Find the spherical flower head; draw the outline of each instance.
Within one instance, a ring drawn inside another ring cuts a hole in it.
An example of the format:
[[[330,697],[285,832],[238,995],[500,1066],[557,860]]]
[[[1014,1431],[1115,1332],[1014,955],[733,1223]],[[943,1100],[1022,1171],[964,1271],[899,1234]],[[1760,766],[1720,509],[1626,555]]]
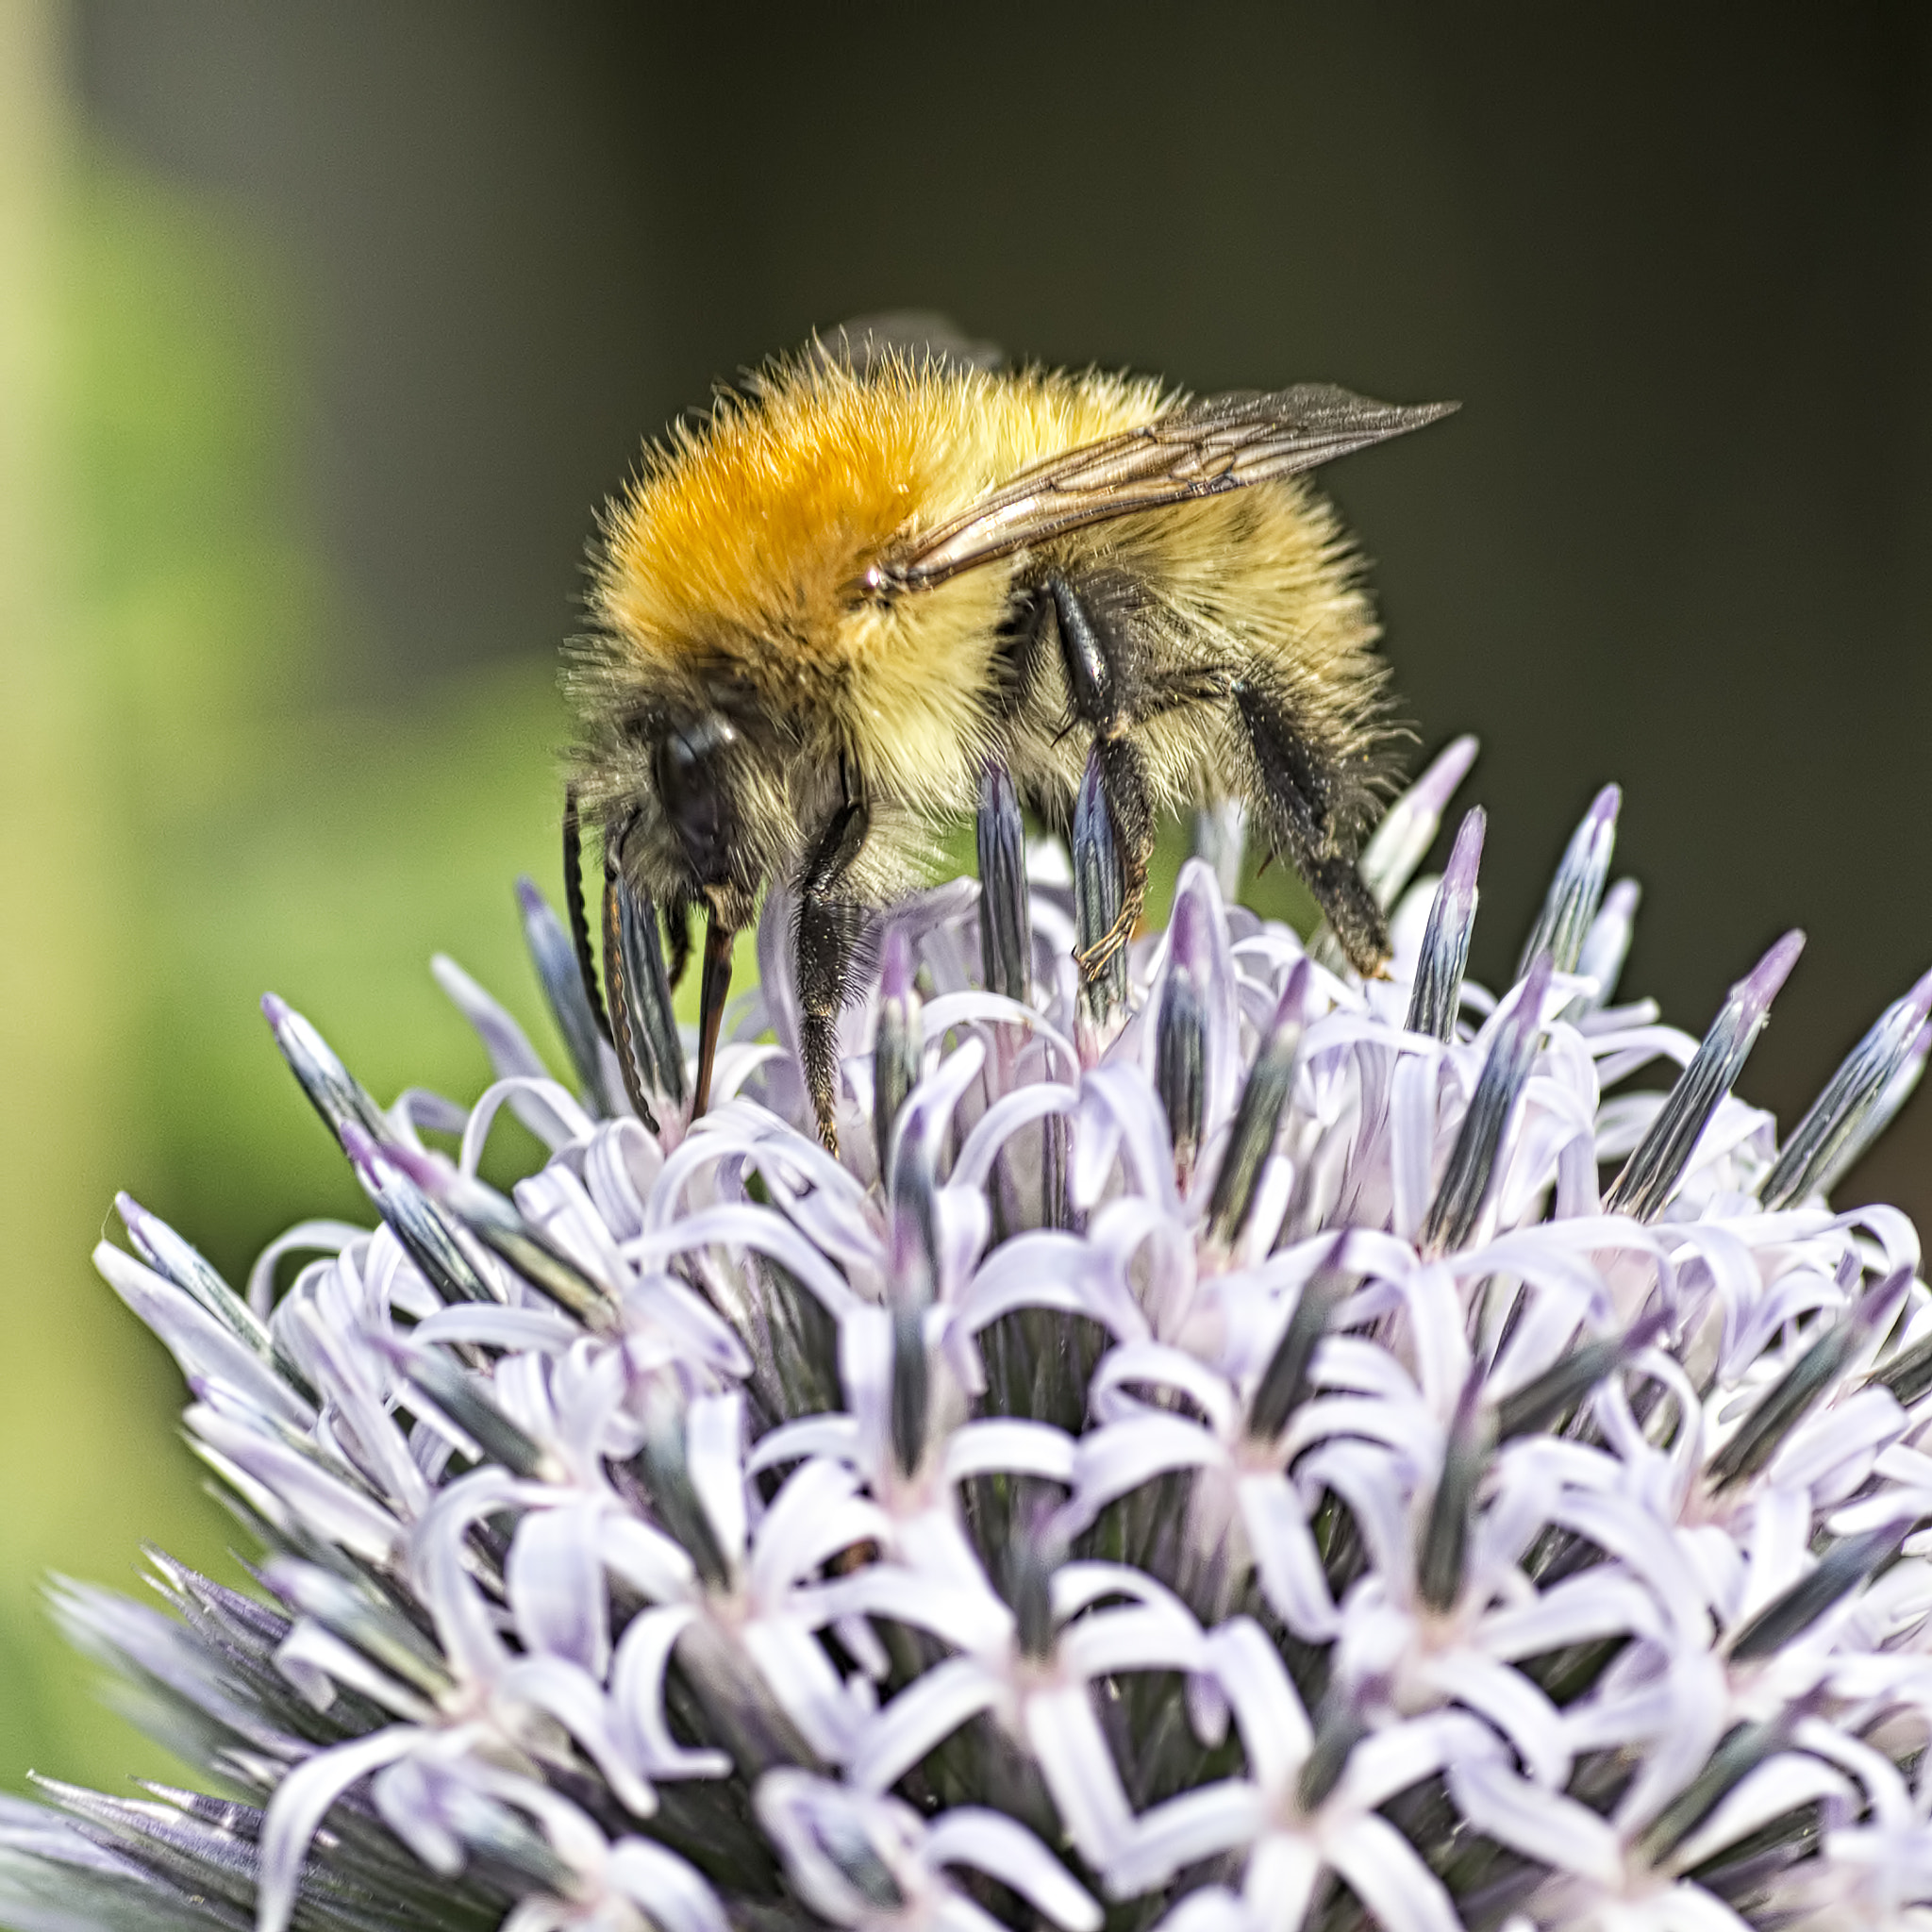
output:
[[[570,824],[564,919],[525,881],[521,914],[573,1074],[558,1079],[505,1008],[450,960],[435,972],[485,1045],[495,1078],[467,1106],[413,1089],[383,1107],[299,1013],[264,1002],[275,1041],[370,1198],[372,1226],[310,1221],[271,1245],[239,1293],[181,1237],[129,1199],[100,1271],[182,1366],[190,1437],[263,1554],[244,1592],[154,1557],[164,1610],[63,1583],[55,1608],[76,1641],[132,1680],[154,1724],[224,1795],[157,1787],[137,1800],[47,1785],[45,1806],[0,1800],[0,1915],[24,1927],[790,1928],[1231,1932],[1917,1924],[1932,1906],[1932,1314],[1912,1224],[1893,1208],[1833,1209],[1828,1191],[1906,1099],[1926,1058],[1932,976],[1887,1009],[1788,1138],[1732,1090],[1803,942],[1790,934],[1740,979],[1700,1042],[1616,994],[1638,894],[1610,876],[1619,793],[1606,787],[1574,836],[1507,990],[1466,980],[1485,821],[1464,816],[1441,880],[1413,880],[1475,752],[1458,740],[1391,808],[1360,863],[1394,936],[1390,977],[1363,985],[1335,948],[1227,903],[1241,827],[1222,812],[1181,874],[1168,927],[1108,947],[1123,897],[1105,809],[1077,813],[1068,855],[1027,845],[1011,779],[990,765],[980,787],[979,874],[913,896],[880,919],[873,980],[841,1018],[837,1157],[822,1146],[802,1083],[784,891],[765,907],[758,982],[727,1015],[702,1113],[656,914],[614,867],[591,912]],[[506,1194],[478,1173],[506,1108],[548,1151]]]

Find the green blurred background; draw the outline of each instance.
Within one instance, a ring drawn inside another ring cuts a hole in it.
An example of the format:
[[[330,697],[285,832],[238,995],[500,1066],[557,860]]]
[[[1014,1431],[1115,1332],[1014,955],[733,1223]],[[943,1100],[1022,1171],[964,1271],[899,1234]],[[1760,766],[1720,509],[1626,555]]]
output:
[[[100,1710],[38,1607],[45,1570],[125,1580],[143,1536],[219,1568],[227,1537],[173,1430],[176,1378],[88,1268],[115,1186],[128,1186],[236,1275],[280,1225],[357,1199],[268,1043],[254,1003],[271,986],[310,1013],[383,1097],[412,1081],[471,1094],[485,1067],[425,966],[446,948],[541,1028],[510,908],[509,879],[555,870],[555,645],[573,626],[582,542],[640,441],[742,364],[856,311],[933,306],[1026,355],[1159,368],[1200,389],[1326,378],[1393,398],[1461,397],[1455,421],[1337,470],[1330,482],[1376,562],[1399,691],[1426,745],[1474,727],[1486,746],[1472,791],[1492,812],[1476,968],[1506,972],[1568,828],[1603,778],[1627,787],[1619,860],[1647,890],[1629,980],[1693,1029],[1776,930],[1802,923],[1812,943],[1743,1084],[1789,1122],[1874,1012],[1932,958],[1925,767],[1932,689],[1932,16],[1922,4],[1784,8],[1354,6],[706,9],[568,0],[0,0],[0,1784],[36,1769],[107,1782],[160,1760]],[[1932,1104],[1921,1099],[1846,1191],[1932,1208]]]

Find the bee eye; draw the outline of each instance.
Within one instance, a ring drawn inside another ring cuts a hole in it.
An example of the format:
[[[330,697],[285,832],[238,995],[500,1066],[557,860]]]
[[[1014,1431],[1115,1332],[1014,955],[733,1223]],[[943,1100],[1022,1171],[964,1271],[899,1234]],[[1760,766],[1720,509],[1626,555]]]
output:
[[[671,732],[655,747],[654,773],[662,808],[700,884],[724,883],[728,876],[733,824],[726,768],[739,734],[723,719],[708,717]]]

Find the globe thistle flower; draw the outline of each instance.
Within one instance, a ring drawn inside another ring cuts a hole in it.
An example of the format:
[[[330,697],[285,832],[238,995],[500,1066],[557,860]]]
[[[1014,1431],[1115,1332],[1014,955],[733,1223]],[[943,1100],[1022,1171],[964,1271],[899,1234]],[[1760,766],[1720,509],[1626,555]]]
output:
[[[1924,1066],[1932,974],[1886,1010],[1790,1135],[1731,1091],[1803,942],[1790,934],[1741,976],[1700,1041],[1617,994],[1638,895],[1609,879],[1619,795],[1603,791],[1573,838],[1509,987],[1494,997],[1465,978],[1485,824],[1464,817],[1442,878],[1409,883],[1474,752],[1460,741],[1391,810],[1362,863],[1392,916],[1391,976],[1363,986],[1331,948],[1227,903],[1241,826],[1223,813],[1180,877],[1171,922],[1083,986],[1073,955],[1120,903],[1106,812],[1076,813],[1071,862],[1027,848],[1010,779],[991,767],[980,791],[979,874],[912,897],[881,922],[876,981],[844,1018],[840,1157],[819,1146],[800,1078],[782,891],[765,908],[758,986],[738,1000],[699,1120],[654,911],[613,872],[592,916],[570,824],[564,920],[525,884],[525,929],[572,1065],[560,1079],[491,995],[447,959],[435,972],[486,1045],[496,1077],[467,1108],[415,1089],[380,1107],[301,1015],[265,1001],[275,1041],[369,1195],[374,1226],[308,1222],[270,1246],[240,1291],[132,1200],[100,1272],[181,1364],[189,1437],[261,1554],[242,1592],[152,1555],[159,1608],[62,1584],[56,1614],[210,1790],[0,1801],[0,1914],[21,1927],[849,1932],[1313,1932],[1915,1926],[1932,1904],[1931,1302],[1907,1217],[1827,1198]],[[506,1108],[549,1149],[543,1165],[500,1194],[478,1165]]]

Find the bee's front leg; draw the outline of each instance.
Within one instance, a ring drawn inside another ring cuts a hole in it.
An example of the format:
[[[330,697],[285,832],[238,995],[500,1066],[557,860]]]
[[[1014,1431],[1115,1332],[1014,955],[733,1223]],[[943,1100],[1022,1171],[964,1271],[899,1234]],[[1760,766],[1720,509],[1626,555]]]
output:
[[[832,814],[800,870],[794,952],[801,1017],[801,1059],[821,1141],[829,1153],[837,1154],[837,1022],[848,995],[852,962],[866,924],[867,908],[841,893],[846,874],[862,848],[870,829],[870,812],[862,797],[851,796],[847,796]]]

